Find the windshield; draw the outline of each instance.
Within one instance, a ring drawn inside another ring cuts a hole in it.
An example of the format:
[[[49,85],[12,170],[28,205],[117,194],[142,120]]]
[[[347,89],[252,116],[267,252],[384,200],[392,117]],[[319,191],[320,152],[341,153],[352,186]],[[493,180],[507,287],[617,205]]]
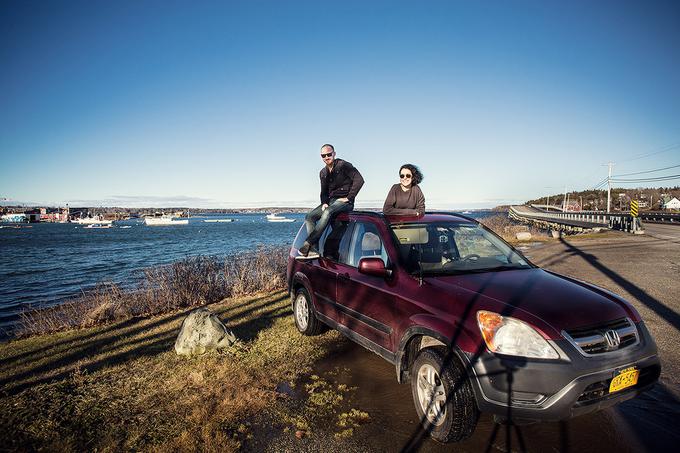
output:
[[[528,262],[503,241],[477,224],[450,222],[406,224],[394,224],[392,228],[398,242],[401,261],[409,272],[427,274],[454,274],[476,272],[484,272],[532,268]]]

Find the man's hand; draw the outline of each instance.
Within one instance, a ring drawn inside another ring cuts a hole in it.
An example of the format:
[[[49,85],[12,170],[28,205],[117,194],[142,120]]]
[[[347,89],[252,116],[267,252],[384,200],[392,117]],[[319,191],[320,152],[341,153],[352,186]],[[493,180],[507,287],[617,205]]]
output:
[[[340,201],[344,203],[348,203],[349,201],[349,199],[347,198],[339,198],[338,201]]]
[[[328,208],[328,204],[324,204],[326,203],[322,204],[322,212],[326,210]]]

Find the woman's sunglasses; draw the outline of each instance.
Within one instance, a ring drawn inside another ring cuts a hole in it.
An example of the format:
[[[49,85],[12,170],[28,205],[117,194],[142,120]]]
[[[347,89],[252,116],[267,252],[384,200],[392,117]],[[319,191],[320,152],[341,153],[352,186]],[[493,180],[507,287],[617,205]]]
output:
[[[408,174],[400,174],[400,179],[411,179],[412,177],[412,175]]]

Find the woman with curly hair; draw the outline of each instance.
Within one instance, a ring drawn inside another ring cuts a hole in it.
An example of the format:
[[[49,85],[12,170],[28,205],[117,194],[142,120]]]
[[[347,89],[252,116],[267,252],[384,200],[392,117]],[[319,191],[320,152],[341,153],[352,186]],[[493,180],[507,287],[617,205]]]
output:
[[[423,176],[417,166],[410,164],[405,164],[400,167],[399,174],[399,183],[392,186],[384,203],[383,212],[386,215],[422,215],[425,211],[425,198],[418,184],[423,180]]]

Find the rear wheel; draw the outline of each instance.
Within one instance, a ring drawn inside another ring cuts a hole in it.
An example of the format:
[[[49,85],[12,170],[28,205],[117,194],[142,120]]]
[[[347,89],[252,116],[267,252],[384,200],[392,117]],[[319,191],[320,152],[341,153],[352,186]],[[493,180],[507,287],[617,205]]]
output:
[[[445,348],[431,347],[421,350],[412,366],[410,379],[414,401],[418,415],[425,430],[436,440],[442,442],[457,442],[465,439],[473,433],[478,419],[478,413],[471,385],[460,363],[452,354],[447,358]]]
[[[320,334],[323,330],[323,325],[316,317],[311,299],[306,289],[300,287],[296,293],[293,305],[293,311],[296,327],[302,334],[311,336]]]

